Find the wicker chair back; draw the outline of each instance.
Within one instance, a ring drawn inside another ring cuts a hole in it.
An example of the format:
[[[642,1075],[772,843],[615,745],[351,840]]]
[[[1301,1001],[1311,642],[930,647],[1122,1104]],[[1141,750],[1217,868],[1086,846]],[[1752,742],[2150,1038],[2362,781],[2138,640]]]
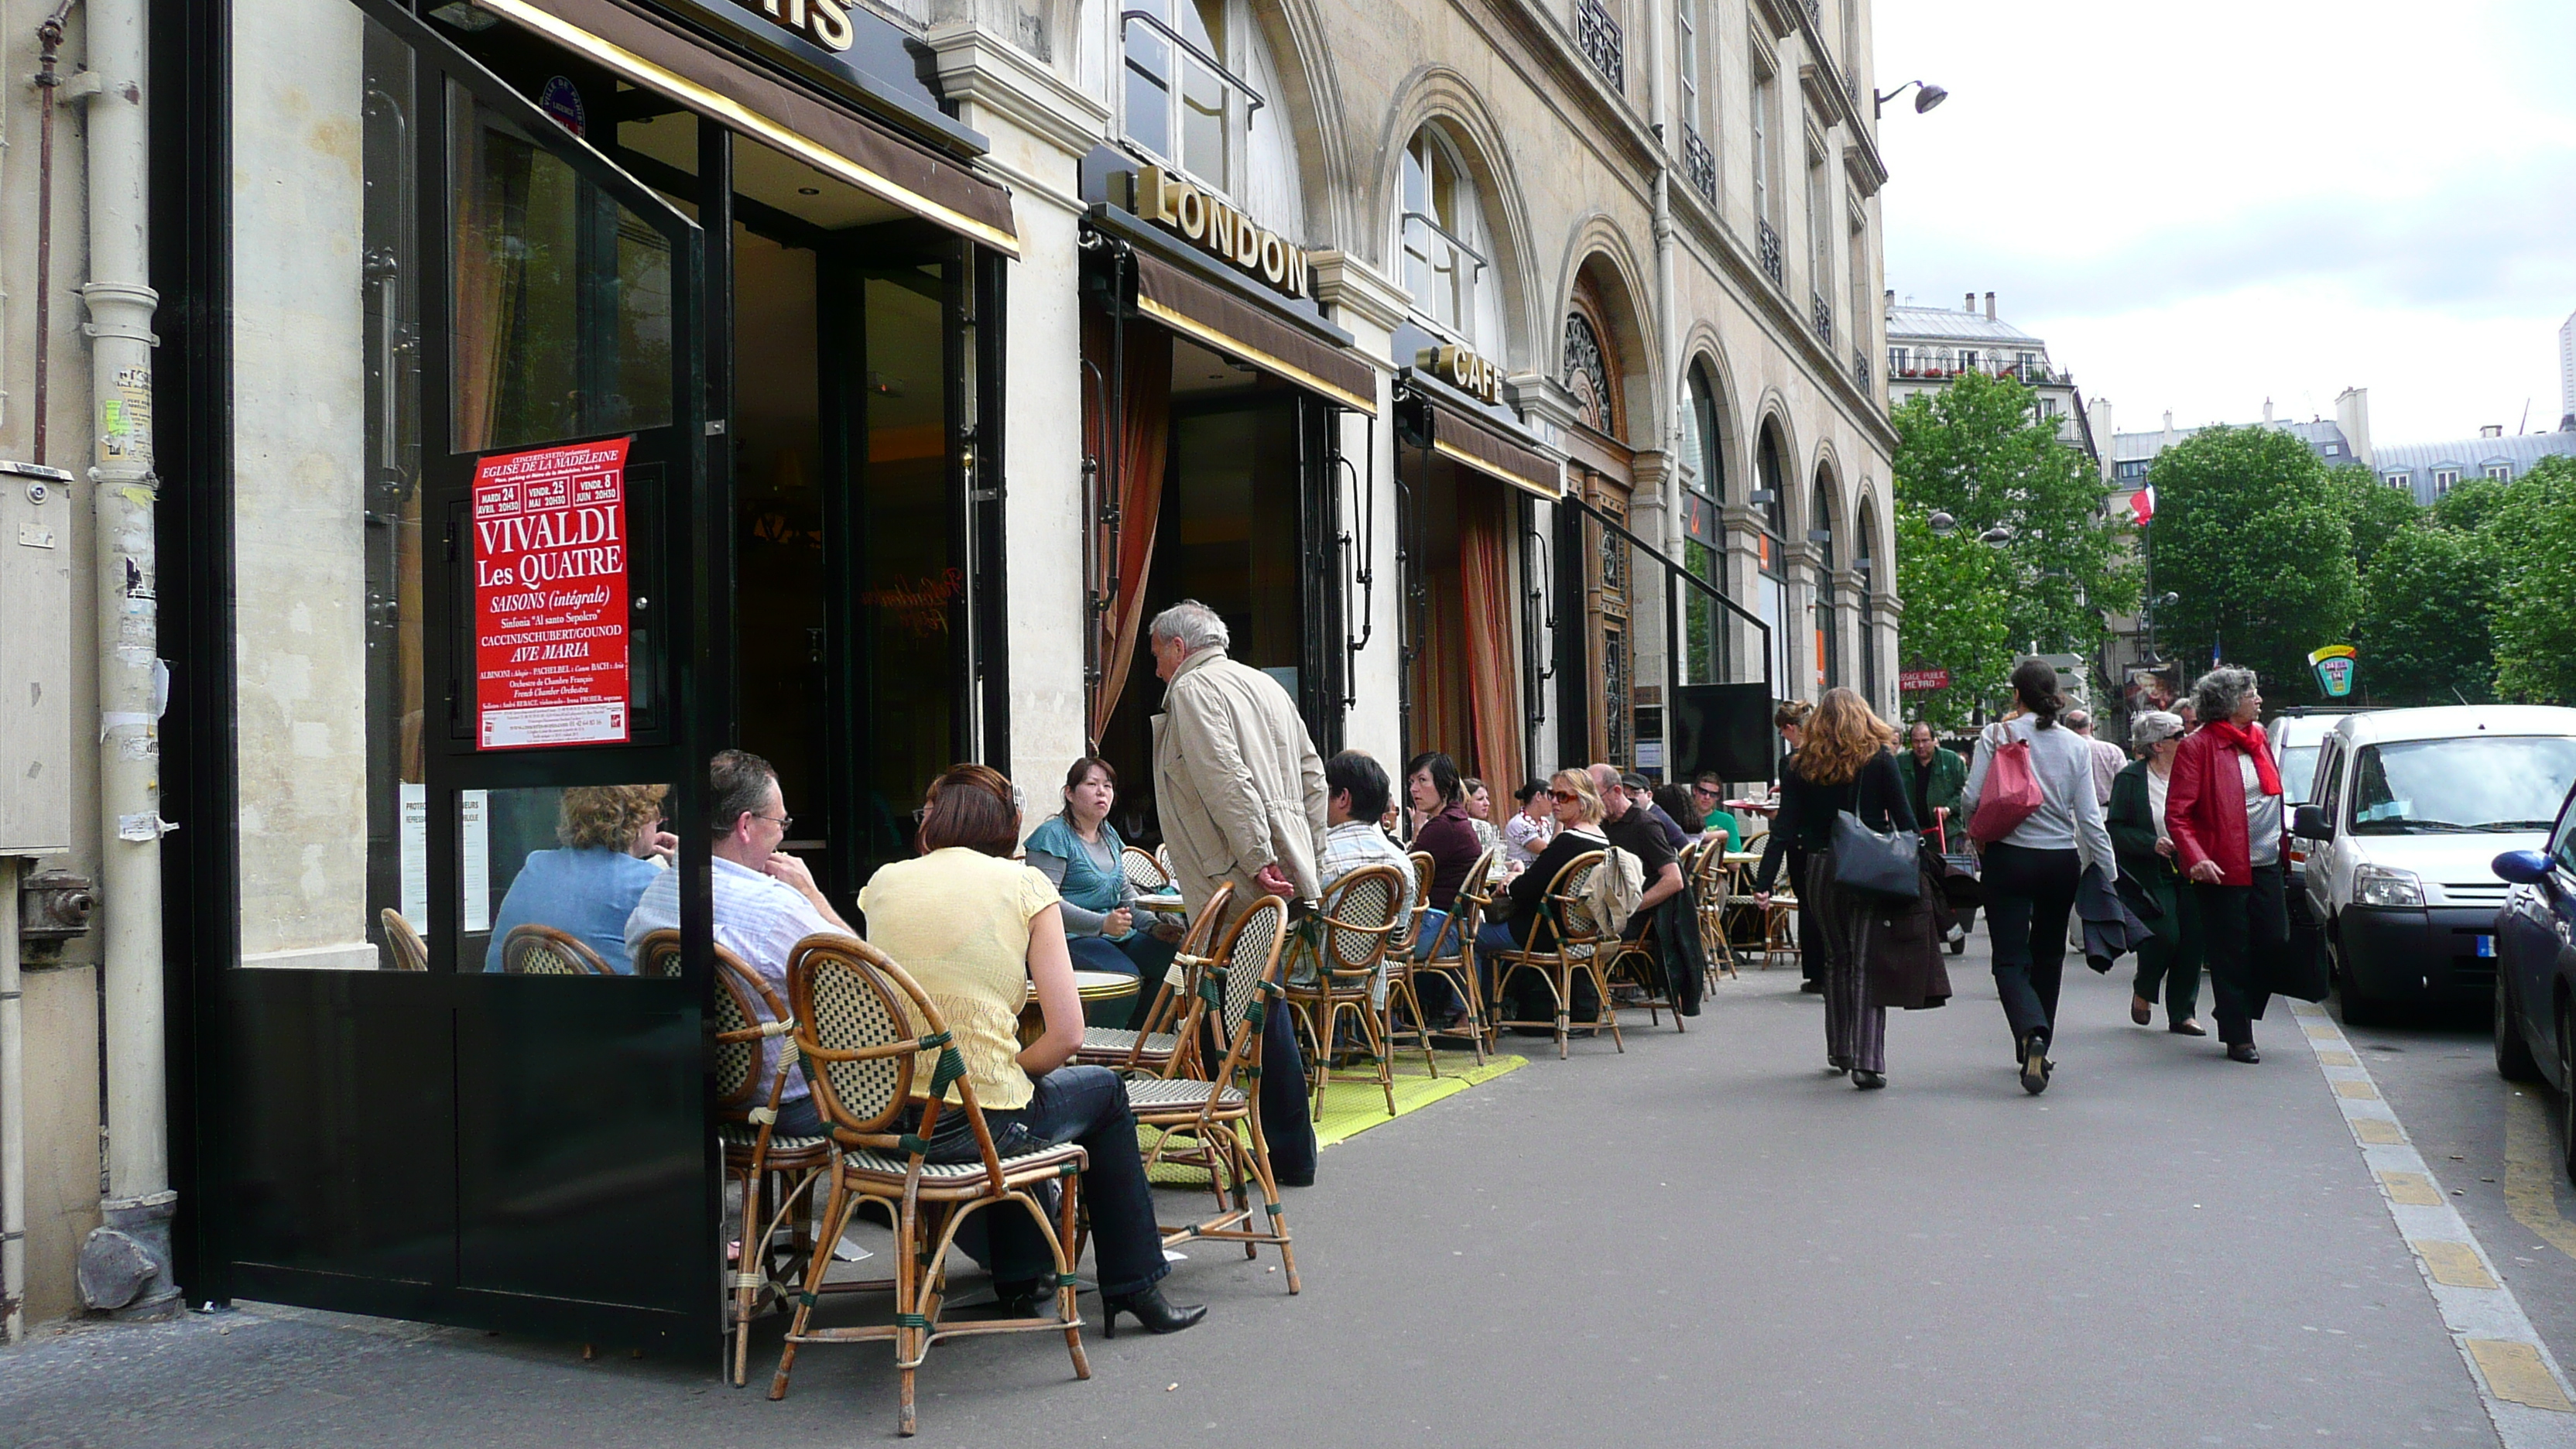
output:
[[[1407,890],[1400,871],[1390,864],[1362,867],[1341,878],[1325,894],[1320,913],[1320,958],[1330,971],[1345,973],[1372,969],[1383,957]]]
[[[1260,993],[1260,984],[1278,958],[1285,937],[1286,903],[1281,898],[1266,896],[1254,905],[1234,924],[1216,958],[1213,969],[1222,972],[1224,1006],[1222,1014],[1223,1038],[1230,1046]]]
[[[553,976],[597,976],[611,974],[605,962],[584,942],[556,928],[530,923],[514,927],[503,940],[502,964],[505,974]]]
[[[1127,881],[1138,892],[1144,894],[1160,893],[1168,889],[1170,884],[1169,876],[1154,855],[1134,846],[1127,846],[1122,850],[1120,864]]]
[[[762,1079],[764,1021],[787,1021],[787,1010],[766,982],[720,944],[715,947],[713,1014],[715,1041],[713,1057],[717,1108],[730,1114],[744,1113],[766,1101],[768,1083]]]
[[[380,910],[380,921],[385,942],[390,952],[392,969],[403,971],[427,971],[427,953],[425,941],[398,910],[388,907]]]

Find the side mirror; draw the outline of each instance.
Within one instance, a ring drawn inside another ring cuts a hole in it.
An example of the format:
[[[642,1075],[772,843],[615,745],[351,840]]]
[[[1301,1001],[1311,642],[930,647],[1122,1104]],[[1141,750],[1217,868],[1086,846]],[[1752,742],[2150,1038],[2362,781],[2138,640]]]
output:
[[[2334,834],[2332,826],[2323,808],[2313,804],[2302,804],[2295,808],[2289,832],[2294,837],[2318,841],[2330,840]]]
[[[2546,855],[2536,850],[2518,850],[2500,853],[2490,862],[2493,873],[2508,883],[2541,886],[2550,876],[2550,863]]]

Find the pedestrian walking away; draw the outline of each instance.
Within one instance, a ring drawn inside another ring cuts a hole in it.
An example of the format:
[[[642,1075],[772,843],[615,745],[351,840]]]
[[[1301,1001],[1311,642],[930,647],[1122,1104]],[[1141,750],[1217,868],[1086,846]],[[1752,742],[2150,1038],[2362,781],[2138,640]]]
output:
[[[2167,803],[2167,829],[2198,908],[2219,1031],[2228,1059],[2249,1064],[2260,1061],[2251,1027],[2268,1005],[2268,987],[2289,947],[2286,911],[2283,789],[2276,761],[2258,721],[2262,700],[2252,670],[2221,666],[2198,679],[2193,692],[2201,727],[2184,739],[2175,757]]]
[[[1873,831],[1914,833],[1917,826],[1893,752],[1896,734],[1853,690],[1839,687],[1829,690],[1806,725],[1803,744],[1782,772],[1780,808],[1773,824],[1774,838],[1787,837],[1806,860],[1799,894],[1816,929],[1802,939],[1807,959],[1817,966],[1825,1002],[1828,1064],[1864,1090],[1882,1087],[1885,1079],[1885,1007],[1872,995],[1864,962],[1874,902],[1836,879],[1831,848],[1835,820],[1847,810]],[[1777,853],[1766,852],[1754,895],[1765,906],[1775,881]]]
[[[2131,1008],[2133,1023],[2149,1026],[2161,986],[2169,1032],[2191,1036],[2207,1035],[2195,1018],[2203,951],[2196,894],[2182,885],[2166,823],[2172,762],[2182,742],[2184,722],[2171,712],[2153,711],[2136,716],[2130,730],[2140,756],[2115,778],[2107,825],[2120,866],[2119,892],[2155,935],[2139,947]]]
[[[2068,938],[2068,926],[2084,871],[2096,865],[2112,872],[2115,856],[2095,790],[2091,743],[2059,723],[2064,705],[2053,666],[2037,658],[2024,660],[2010,676],[2017,709],[1981,733],[1960,804],[1980,847],[1995,980],[2013,1041],[2022,1087],[2034,1096],[2047,1088],[2054,1066],[2049,1054]],[[2006,811],[2009,796],[2025,783],[2036,792]],[[1992,792],[1997,811],[1982,810]]]
[[[1814,993],[1823,989],[1816,958],[1807,945],[1815,935],[1814,911],[1804,891],[1807,856],[1775,822],[1766,837],[1760,871],[1767,877],[1779,870],[1779,861],[1785,858],[1790,880],[1798,892],[1797,933],[1803,992]],[[1788,700],[1774,709],[1774,727],[1787,748],[1780,767],[1784,779],[1800,747],[1803,733],[1815,707],[1804,700]]]

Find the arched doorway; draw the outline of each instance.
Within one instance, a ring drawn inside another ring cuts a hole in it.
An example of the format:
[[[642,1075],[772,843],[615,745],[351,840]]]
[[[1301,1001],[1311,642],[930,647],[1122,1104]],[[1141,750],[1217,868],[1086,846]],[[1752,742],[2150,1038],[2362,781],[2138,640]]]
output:
[[[1634,485],[1634,451],[1626,444],[1625,365],[1602,284],[1589,266],[1577,279],[1562,329],[1561,376],[1575,408],[1575,425],[1565,431],[1566,490],[1586,508],[1559,508],[1557,541],[1559,752],[1562,761],[1603,761],[1628,769],[1635,765],[1636,724],[1631,547],[1616,529],[1627,525]]]
[[[1798,692],[1790,673],[1789,597],[1786,553],[1788,532],[1783,441],[1776,417],[1764,420],[1756,452],[1757,486],[1750,497],[1761,521],[1757,557],[1756,611],[1766,628],[1770,647],[1769,676],[1784,699]]]
[[[1689,572],[1723,590],[1726,542],[1721,512],[1725,495],[1725,439],[1714,372],[1707,358],[1693,362],[1687,378],[1683,425],[1681,509],[1683,513],[1683,561]],[[1686,684],[1719,683],[1730,679],[1725,620],[1719,603],[1694,590],[1684,590],[1684,645],[1676,682]]]
[[[1813,550],[1812,629],[1815,653],[1815,687],[1819,693],[1845,682],[1841,665],[1835,576],[1838,565],[1834,519],[1834,479],[1829,465],[1819,464],[1814,481],[1808,541]]]

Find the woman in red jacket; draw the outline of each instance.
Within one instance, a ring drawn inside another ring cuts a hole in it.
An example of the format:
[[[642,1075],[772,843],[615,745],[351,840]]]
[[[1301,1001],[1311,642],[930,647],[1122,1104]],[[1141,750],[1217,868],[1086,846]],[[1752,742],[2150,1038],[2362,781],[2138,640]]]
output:
[[[2278,768],[2258,719],[2262,702],[2252,670],[2222,666],[2201,677],[2193,688],[2200,728],[2185,738],[2173,762],[2167,796],[2167,832],[2198,906],[2219,1031],[2229,1060],[2257,1063],[2251,1023],[2264,1015],[2269,993],[2264,986],[2289,945],[2285,909],[2284,798]]]

